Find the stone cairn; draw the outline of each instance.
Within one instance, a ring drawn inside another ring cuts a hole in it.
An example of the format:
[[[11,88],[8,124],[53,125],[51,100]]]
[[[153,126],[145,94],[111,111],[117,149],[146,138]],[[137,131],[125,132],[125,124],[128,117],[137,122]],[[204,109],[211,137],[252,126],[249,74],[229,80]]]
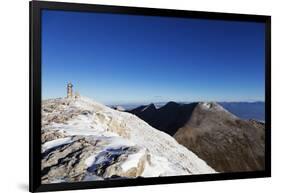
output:
[[[72,98],[76,99],[80,97],[80,96],[79,92],[76,91],[74,95],[73,90],[73,84],[72,83],[68,83],[67,86],[67,98],[70,99],[74,99]]]
[[[73,96],[73,85],[70,83],[68,83],[67,86],[67,98],[72,98]]]

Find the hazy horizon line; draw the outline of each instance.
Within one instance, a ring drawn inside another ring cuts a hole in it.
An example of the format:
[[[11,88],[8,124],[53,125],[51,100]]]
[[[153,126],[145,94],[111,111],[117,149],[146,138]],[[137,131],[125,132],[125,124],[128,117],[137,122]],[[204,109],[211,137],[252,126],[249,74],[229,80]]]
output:
[[[251,101],[247,100],[235,101],[225,101],[209,100],[199,100],[195,101],[197,100],[191,101],[181,101],[171,100],[169,101],[152,102],[141,102],[119,103],[104,103],[107,105],[138,105],[136,104],[140,105],[143,104],[141,105],[158,104],[165,103],[165,104],[170,102],[183,103],[187,104],[189,103],[204,102],[208,102],[225,103],[256,103],[260,102],[265,103],[265,101],[261,100],[255,100]]]
[[[186,103],[186,104],[190,103],[199,102],[209,102],[226,103],[254,103],[261,102],[265,103],[265,100],[246,99],[244,100],[189,100],[185,101],[179,100],[175,100],[157,101],[147,101],[125,102],[104,102],[96,100],[99,102],[103,104],[108,106],[125,105],[144,105],[166,103],[164,104],[171,102],[182,103]],[[62,98],[66,98],[64,97],[53,97],[43,98],[42,96],[42,101],[44,100],[57,99]],[[95,99],[91,97],[90,97],[86,97],[93,100]]]

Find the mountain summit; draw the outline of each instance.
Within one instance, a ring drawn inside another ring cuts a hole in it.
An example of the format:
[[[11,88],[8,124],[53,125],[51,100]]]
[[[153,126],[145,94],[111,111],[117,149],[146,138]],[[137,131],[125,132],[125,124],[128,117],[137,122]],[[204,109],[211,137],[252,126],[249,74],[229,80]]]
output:
[[[253,120],[249,121],[243,120],[240,119],[223,108],[223,107],[216,103],[199,103],[194,110],[188,122],[179,129],[174,136],[177,141],[185,146],[207,162],[207,163],[218,171],[223,172],[231,172],[264,170],[264,124],[258,122]]]
[[[84,97],[76,98],[63,98],[44,100],[42,104],[42,183],[72,182],[83,181],[100,180],[114,178],[127,178],[146,177],[169,176],[214,173],[214,170],[192,152],[180,144],[171,136],[154,128],[133,114],[118,111],[91,100]],[[144,111],[156,109],[154,105],[151,105]]]

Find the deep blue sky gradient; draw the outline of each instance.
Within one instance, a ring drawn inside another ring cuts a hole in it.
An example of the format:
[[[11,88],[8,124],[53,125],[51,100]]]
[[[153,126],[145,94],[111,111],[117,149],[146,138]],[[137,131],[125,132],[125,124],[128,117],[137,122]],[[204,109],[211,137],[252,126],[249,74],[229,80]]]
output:
[[[42,93],[43,99],[66,96],[66,82],[73,82],[75,90],[79,91],[81,95],[87,96],[106,104],[123,103],[132,103],[137,102],[141,103],[167,101],[264,101],[264,70],[265,28],[264,24],[259,23],[207,20],[161,17],[139,16],[113,14],[72,12],[44,10],[42,14]]]

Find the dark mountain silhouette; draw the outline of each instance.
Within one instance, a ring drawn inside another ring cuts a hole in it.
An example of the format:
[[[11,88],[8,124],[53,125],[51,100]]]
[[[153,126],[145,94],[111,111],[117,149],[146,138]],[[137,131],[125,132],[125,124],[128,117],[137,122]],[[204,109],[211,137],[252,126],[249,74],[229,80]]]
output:
[[[209,165],[219,172],[228,172],[249,171],[264,170],[264,131],[265,127],[263,123],[253,120],[243,120],[234,115],[217,103],[203,103],[205,102],[186,104],[179,104],[174,102],[170,102],[161,108],[146,112],[145,106],[142,108],[137,108],[130,112],[135,114],[147,122],[152,126],[173,136],[178,142],[194,152]]]
[[[168,102],[167,104],[162,107],[158,109],[156,109],[155,105],[151,104],[147,106],[141,106],[130,111],[129,112],[136,115],[148,123],[155,128],[156,128],[173,136],[177,131],[180,127],[184,125],[191,115],[191,114],[197,103],[184,104],[180,104],[175,102]]]

